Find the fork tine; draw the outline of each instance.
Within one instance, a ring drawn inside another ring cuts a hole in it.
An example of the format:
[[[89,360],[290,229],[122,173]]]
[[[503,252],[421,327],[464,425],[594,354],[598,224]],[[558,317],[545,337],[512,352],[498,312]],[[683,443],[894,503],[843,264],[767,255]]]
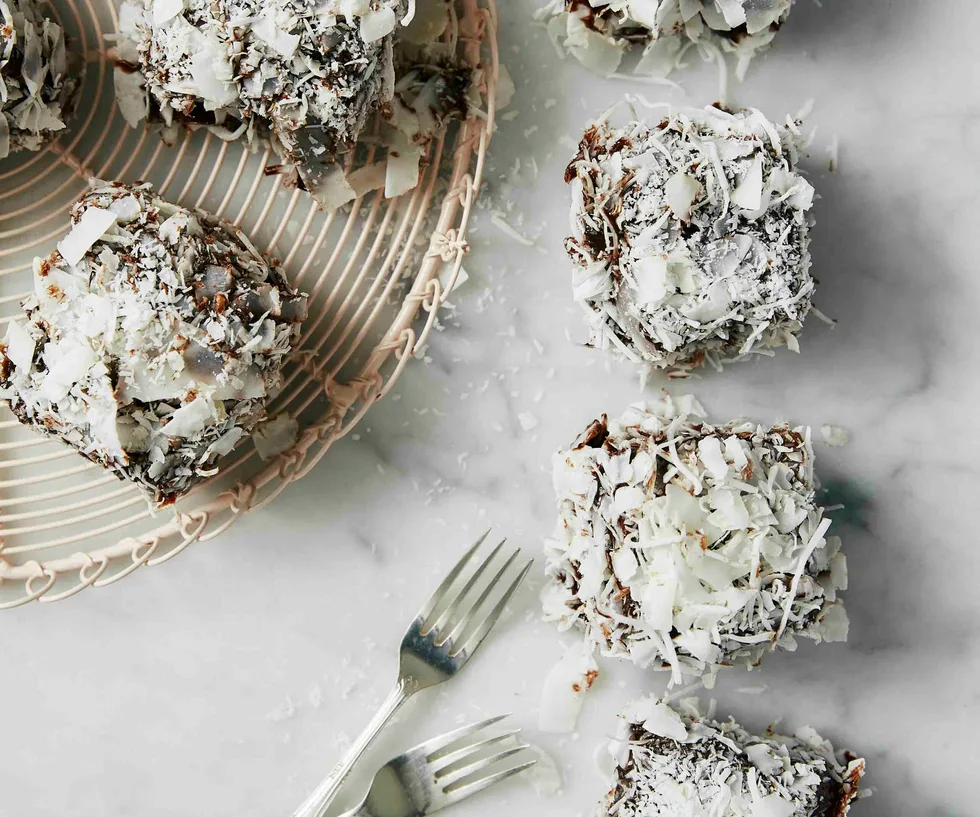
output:
[[[426,762],[430,762],[430,758],[439,751],[467,736],[471,735],[508,717],[509,713],[487,719],[483,721],[465,726],[419,744],[411,749],[410,753],[425,752],[426,756]]]
[[[465,758],[435,773],[436,779],[444,785],[444,789],[454,783],[459,781],[517,754],[529,749],[528,745],[522,744],[496,753],[490,756],[481,758]]]
[[[435,623],[426,631],[421,634],[426,635],[429,631],[438,635],[446,625],[452,616],[457,610],[460,604],[497,556],[505,543],[506,539],[500,542],[475,571],[463,587],[459,590],[448,604]],[[437,645],[442,644],[437,639]]]
[[[516,549],[488,584],[474,604],[468,610],[445,639],[443,643],[447,642],[451,644],[463,633],[475,614],[491,594],[504,574],[520,553],[520,549]]]
[[[431,596],[417,616],[424,622],[434,610],[445,593],[451,586],[490,533],[490,528],[480,536],[476,542],[460,559]]]
[[[443,792],[446,798],[445,805],[450,805],[475,794],[505,779],[518,774],[534,766],[537,761],[532,760],[515,767],[491,774],[472,782],[466,782],[458,781],[444,788]]]
[[[469,654],[476,650],[493,627],[514,594],[526,576],[533,562],[533,559],[528,561],[520,573],[477,629],[460,648],[453,650],[453,657],[463,654]]]
[[[521,730],[516,729],[475,743],[471,743],[443,754],[441,750],[429,755],[426,761],[433,765],[439,764],[441,769],[445,769],[456,761],[466,757],[471,754],[503,741],[517,736]],[[437,777],[444,772],[440,771],[435,772]]]

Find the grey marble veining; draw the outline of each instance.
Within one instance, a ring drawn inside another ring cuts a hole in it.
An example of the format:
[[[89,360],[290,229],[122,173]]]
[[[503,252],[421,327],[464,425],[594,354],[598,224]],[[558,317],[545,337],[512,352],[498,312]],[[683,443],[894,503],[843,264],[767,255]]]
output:
[[[560,244],[567,228],[567,193],[560,177],[578,132],[617,95],[631,89],[650,98],[704,104],[718,95],[714,70],[704,65],[681,77],[687,96],[655,86],[601,81],[556,56],[542,31],[529,24],[533,0],[500,0],[501,52],[517,83],[513,120],[500,123],[467,267],[472,278],[452,297],[458,309],[433,336],[428,363],[414,362],[393,394],[302,483],[222,537],[120,583],[56,605],[22,608],[0,620],[0,816],[287,815],[333,762],[388,689],[397,638],[435,579],[487,523],[533,552],[554,525],[549,456],[602,411],[614,413],[666,384],[654,377],[642,388],[635,369],[580,347],[586,331],[570,296],[570,271]],[[849,557],[851,638],[847,645],[802,645],[797,654],[772,654],[759,672],[729,671],[714,692],[720,708],[759,730],[776,718],[788,730],[806,723],[867,757],[874,796],[853,809],[861,817],[976,815],[974,768],[980,757],[973,731],[980,718],[979,549],[975,540],[980,454],[975,430],[980,346],[974,337],[980,292],[976,245],[980,215],[980,75],[973,42],[980,11],[971,0],[918,3],[883,0],[801,0],[773,49],[731,96],[776,118],[815,102],[807,124],[817,129],[807,167],[818,194],[813,248],[818,307],[839,322],[833,329],[810,317],[798,357],[788,352],[672,387],[696,392],[715,420],[736,416],[844,426],[852,439],[843,449],[818,445],[818,467],[830,502],[847,504],[835,517]],[[666,683],[666,676],[605,663],[574,736],[544,736],[536,730],[540,683],[560,653],[560,638],[537,616],[536,587],[527,588],[478,658],[486,667],[414,702],[368,758],[367,767],[457,723],[507,710],[557,760],[565,776],[561,794],[543,794],[519,780],[457,809],[459,814],[564,817],[590,814],[604,790],[592,759],[623,703]],[[526,248],[492,224],[495,208],[535,244]],[[838,173],[827,172],[827,150],[835,135],[841,147]]]

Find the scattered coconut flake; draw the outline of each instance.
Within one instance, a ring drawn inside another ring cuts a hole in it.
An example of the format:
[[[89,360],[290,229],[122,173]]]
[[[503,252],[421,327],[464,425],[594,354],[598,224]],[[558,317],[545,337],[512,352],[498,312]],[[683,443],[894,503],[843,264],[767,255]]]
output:
[[[438,42],[448,27],[449,19],[445,4],[425,1],[419,4],[414,0],[410,0],[410,7],[408,12],[402,20],[402,25],[408,27],[401,33],[401,40],[418,45],[426,45]]]
[[[252,23],[252,29],[256,36],[281,57],[288,59],[292,59],[296,52],[301,39],[300,35],[291,33],[280,27],[276,19],[276,10],[274,6],[268,6],[258,20]]]
[[[842,427],[825,424],[821,426],[821,435],[825,444],[832,447],[840,447],[845,445],[849,442],[850,436],[849,432]]]
[[[296,714],[296,705],[288,695],[285,700],[278,705],[266,715],[266,720],[277,723],[291,719]]]
[[[536,755],[536,764],[527,772],[527,777],[531,782],[536,792],[542,796],[554,796],[561,793],[563,783],[561,771],[553,757],[538,746],[532,746],[531,751]]]
[[[403,139],[388,153],[385,186],[385,197],[394,198],[412,190],[417,186],[420,174],[420,160],[423,152],[420,147],[410,143],[407,139]]]
[[[356,199],[358,194],[340,165],[334,165],[328,167],[321,177],[317,188],[316,199],[327,211],[333,211]]]
[[[597,19],[592,8],[586,3],[573,5],[562,0],[557,0],[538,12],[536,16],[540,19],[546,20],[550,32],[556,42],[592,71],[603,76],[611,76],[618,69],[626,46],[625,42],[606,36],[606,32],[596,27],[593,22]],[[549,19],[549,15],[553,10],[555,15]]]
[[[455,267],[455,260],[444,262],[440,269],[439,276],[439,280],[442,285],[444,290],[449,287]],[[464,267],[460,266],[453,285],[449,292],[455,292],[470,279],[470,276]]]
[[[830,173],[837,173],[839,166],[839,140],[836,134],[831,139],[831,141],[828,147],[828,169]]]
[[[744,210],[756,212],[762,205],[764,189],[763,172],[763,162],[762,157],[756,157],[742,176],[731,195],[731,202]]]
[[[467,64],[446,57],[436,44],[410,49],[405,45],[399,52],[394,98],[384,112],[388,126],[382,131],[383,143],[388,151],[388,168],[385,193],[388,198],[400,195],[414,188],[418,184],[421,160],[435,137],[444,132],[450,122],[465,118],[473,105],[479,106],[482,102],[477,93],[472,70]]]
[[[570,733],[574,731],[584,702],[584,698],[599,674],[592,651],[580,643],[568,647],[562,656],[546,676],[542,693],[539,717],[539,727],[543,732],[558,733]]]
[[[507,107],[511,102],[516,92],[516,88],[511,75],[505,64],[500,63],[498,80],[495,89],[495,104],[497,109],[501,110]]]
[[[522,234],[512,226],[507,221],[503,213],[499,211],[494,211],[491,215],[491,223],[507,235],[525,246],[529,247],[534,246],[534,242],[530,239]]]
[[[518,420],[523,430],[528,431],[532,430],[539,425],[539,421],[536,416],[529,412],[522,412],[518,414]]]
[[[257,453],[262,460],[269,461],[293,447],[299,439],[299,426],[298,421],[287,413],[281,413],[275,417],[260,424],[253,433],[253,440]]]
[[[349,189],[343,189],[342,195],[347,196],[351,190],[359,198],[384,187],[388,165],[384,162],[376,162],[359,168],[346,176],[346,185]]]

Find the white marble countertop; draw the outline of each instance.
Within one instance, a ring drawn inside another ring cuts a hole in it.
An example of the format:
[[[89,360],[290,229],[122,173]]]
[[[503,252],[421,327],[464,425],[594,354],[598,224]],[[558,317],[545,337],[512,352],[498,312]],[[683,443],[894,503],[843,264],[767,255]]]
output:
[[[548,468],[551,453],[603,411],[616,412],[644,395],[635,372],[575,343],[585,337],[561,243],[567,222],[562,169],[571,155],[567,144],[595,114],[628,88],[652,98],[682,100],[675,91],[598,80],[573,63],[558,61],[542,30],[530,24],[532,0],[500,0],[502,54],[518,84],[514,120],[502,123],[494,142],[486,198],[535,244],[525,248],[497,229],[481,209],[468,266],[472,278],[456,294],[457,313],[431,343],[431,362],[412,364],[393,396],[370,412],[357,437],[343,441],[311,476],[224,536],[118,584],[58,604],[17,609],[0,620],[0,815],[7,817],[163,815],[287,815],[338,756],[388,690],[400,631],[440,574],[487,523],[536,554],[555,521]],[[977,814],[974,728],[980,718],[977,578],[980,564],[973,517],[980,484],[980,450],[968,423],[976,413],[980,345],[972,337],[980,287],[976,266],[980,125],[975,34],[980,12],[973,0],[915,3],[898,0],[801,0],[771,53],[756,64],[732,98],[779,118],[816,101],[807,125],[818,127],[809,164],[820,198],[813,247],[819,309],[840,321],[834,330],[811,318],[798,357],[787,352],[676,387],[695,391],[714,417],[840,424],[853,435],[847,447],[818,449],[818,472],[849,508],[836,516],[851,566],[851,641],[770,656],[759,672],[728,671],[715,691],[719,706],[759,730],[777,718],[789,729],[806,723],[867,757],[874,796],[854,808],[861,817]],[[536,729],[541,680],[561,651],[556,631],[538,620],[535,588],[530,588],[459,681],[414,701],[372,752],[366,767],[456,723],[507,710],[559,762],[565,776],[562,793],[548,796],[517,780],[456,810],[459,815],[587,815],[604,791],[592,758],[623,703],[642,692],[662,690],[666,676],[605,664],[574,736],[541,736]],[[689,103],[711,102],[718,88],[712,68],[682,76]],[[840,144],[840,171],[827,173],[827,149],[836,135]],[[524,411],[539,422],[525,431],[517,416]],[[738,691],[762,684],[764,695]]]

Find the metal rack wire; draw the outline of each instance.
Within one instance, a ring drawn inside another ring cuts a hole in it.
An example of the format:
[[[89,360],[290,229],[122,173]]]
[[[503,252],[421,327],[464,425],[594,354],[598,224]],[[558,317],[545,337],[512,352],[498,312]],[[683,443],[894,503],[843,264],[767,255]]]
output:
[[[165,511],[153,514],[136,487],[116,479],[59,442],[49,440],[20,425],[6,407],[0,409],[0,609],[67,598],[86,588],[110,585],[140,568],[165,562],[192,544],[219,536],[247,512],[271,503],[289,483],[306,475],[391,387],[424,344],[467,251],[466,235],[494,125],[494,91],[498,75],[494,0],[459,0],[446,8],[452,19],[446,35],[475,71],[484,105],[431,144],[416,188],[397,199],[385,199],[381,190],[357,199],[346,212],[324,213],[304,191],[286,188],[282,176],[267,171],[274,155],[248,153],[241,144],[224,142],[205,131],[183,133],[170,147],[152,133],[128,129],[113,100],[111,55],[104,44],[118,24],[114,0],[64,0],[54,12],[86,62],[78,116],[67,133],[39,154],[16,154],[0,162],[0,336],[9,321],[21,317],[20,301],[30,291],[32,257],[46,255],[67,229],[67,207],[84,191],[88,177],[152,182],[161,195],[182,204],[200,207],[241,226],[265,253],[280,259],[290,281],[311,296],[310,315],[280,391],[269,404],[269,417],[286,412],[300,420],[297,444],[271,462],[262,462],[250,442],[224,460],[220,475]],[[370,147],[349,169],[373,159]]]

